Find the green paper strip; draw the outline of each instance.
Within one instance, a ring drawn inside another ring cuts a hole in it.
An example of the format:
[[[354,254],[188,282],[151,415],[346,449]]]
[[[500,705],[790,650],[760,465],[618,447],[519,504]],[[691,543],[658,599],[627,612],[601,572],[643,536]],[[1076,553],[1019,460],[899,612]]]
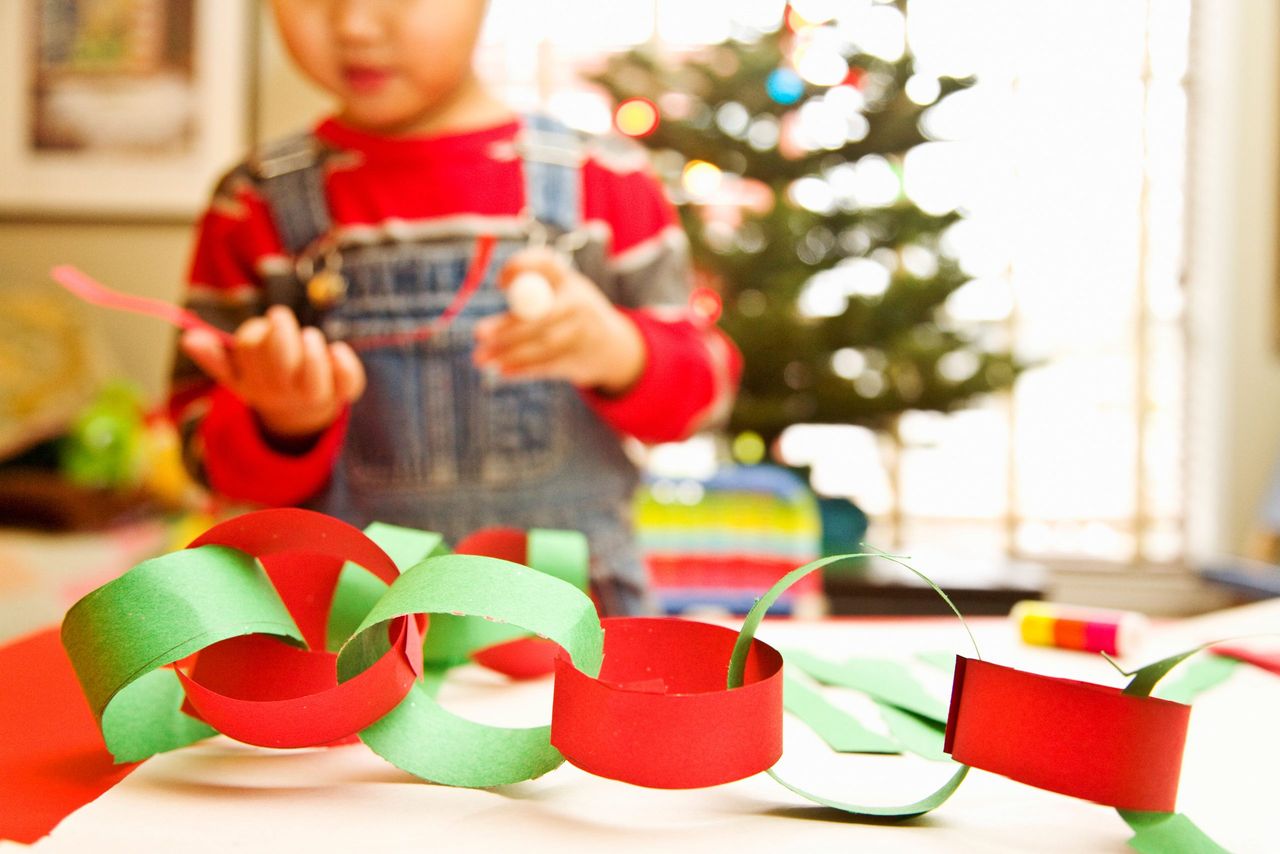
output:
[[[784,651],[785,662],[794,665],[824,684],[853,689],[866,694],[875,699],[936,722],[945,726],[947,711],[944,703],[927,692],[910,674],[901,663],[884,659],[851,659],[839,662],[832,662],[800,650]]]
[[[1241,663],[1223,656],[1211,655],[1191,661],[1181,669],[1176,680],[1158,685],[1152,695],[1160,698],[1182,703],[1190,704],[1195,698],[1225,681],[1233,675]]]
[[[334,592],[326,627],[326,651],[337,652],[354,633],[372,608],[390,586],[356,563],[347,562],[340,572]]]
[[[401,572],[430,557],[449,553],[442,534],[397,526],[379,522],[373,522],[364,529],[364,533],[389,556]]]
[[[465,664],[475,651],[502,643],[526,637],[530,634],[514,625],[506,625],[477,618],[444,614],[434,617],[424,644],[424,662],[433,667],[451,667]],[[531,529],[527,536],[527,567],[568,583],[585,592],[588,586],[589,560],[588,542],[584,535],[575,531],[544,529]]]
[[[359,672],[371,663],[369,638],[386,635],[385,623],[399,616],[421,613],[479,617],[516,626],[552,640],[564,648],[580,671],[597,676],[603,655],[603,633],[592,601],[572,585],[519,564],[474,555],[447,555],[427,559],[401,575],[363,621],[354,638],[339,652],[338,674]],[[511,730],[473,723],[444,710],[419,682],[393,711],[360,733],[361,739],[378,754],[405,771],[438,783],[468,787],[503,785],[537,777],[563,763],[563,757],[550,743],[550,726]]]
[[[973,644],[976,656],[981,660],[981,653],[967,624],[948,596],[926,576],[899,560],[881,552],[831,556],[816,560],[785,575],[755,604],[745,619],[731,658],[727,679],[727,687],[734,688],[742,685],[747,653],[760,623],[768,609],[785,591],[802,578],[822,567],[843,560],[873,556],[881,557],[900,564],[923,580],[944,600],[960,621]],[[816,803],[854,815],[863,817],[904,819],[924,814],[936,808],[947,800],[963,781],[969,770],[968,766],[961,766],[940,788],[918,801],[905,805],[881,807],[851,804],[823,797],[789,783],[771,768],[767,773],[780,784],[800,796]]]
[[[945,723],[938,723],[889,703],[877,701],[878,710],[888,726],[893,737],[905,750],[932,761],[948,762],[951,758],[944,752],[945,734]]]
[[[585,592],[589,585],[589,548],[587,538],[579,531],[544,529],[531,529],[528,534],[527,565],[534,569],[562,580]]]
[[[1226,851],[1204,833],[1186,815],[1179,813],[1157,813],[1118,809],[1117,813],[1137,832],[1129,841],[1129,845],[1142,852],[1157,852],[1174,851],[1195,854],[1220,854]],[[1159,683],[1176,667],[1191,657],[1221,641],[1214,641],[1152,663],[1132,672],[1123,671],[1110,656],[1103,655],[1122,673],[1133,677],[1123,693],[1139,696],[1151,696]],[[1215,681],[1205,675],[1193,673],[1171,687],[1172,693],[1197,694],[1225,678],[1221,671],[1217,672],[1222,677]]]
[[[1118,810],[1119,814],[1136,833],[1127,843],[1142,854],[1168,854],[1173,851],[1182,854],[1229,854],[1228,850],[1221,847],[1196,826],[1191,820],[1181,813],[1158,813]]]
[[[955,653],[947,650],[931,650],[916,653],[916,658],[925,663],[931,666],[944,671],[949,674],[953,673],[956,661],[956,657]]]
[[[119,762],[136,761],[208,736],[212,731],[180,713],[172,687],[178,683],[172,673],[142,679],[145,675],[219,641],[255,633],[269,634],[303,645],[303,638],[255,557],[220,545],[183,550],[144,562],[80,600],[68,611],[62,626],[62,640],[92,710],[101,723],[107,748]]]
[[[376,602],[384,595],[389,585],[364,568],[352,562],[347,562],[341,571],[334,593],[326,628],[326,650],[336,652],[352,635]],[[429,557],[448,553],[442,534],[397,526],[374,521],[362,531],[390,557],[400,572]]]
[[[867,728],[856,718],[832,703],[817,690],[804,682],[789,675],[784,667],[784,708],[801,720],[835,751],[843,753],[896,754],[902,752],[897,744],[891,739]]]

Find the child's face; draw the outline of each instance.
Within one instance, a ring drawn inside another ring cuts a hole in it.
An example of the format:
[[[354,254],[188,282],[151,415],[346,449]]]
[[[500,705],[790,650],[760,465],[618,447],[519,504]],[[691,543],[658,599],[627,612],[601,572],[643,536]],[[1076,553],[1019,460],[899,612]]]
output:
[[[384,133],[404,133],[431,128],[441,116],[451,111],[472,82],[471,57],[485,12],[486,0],[271,0],[282,38],[301,71],[340,100],[343,119],[362,129]]]

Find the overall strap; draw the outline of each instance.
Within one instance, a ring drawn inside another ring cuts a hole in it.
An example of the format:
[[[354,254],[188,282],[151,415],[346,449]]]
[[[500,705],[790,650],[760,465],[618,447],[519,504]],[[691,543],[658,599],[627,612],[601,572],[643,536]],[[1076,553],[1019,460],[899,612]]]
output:
[[[271,276],[264,282],[268,304],[283,304],[291,306],[303,324],[315,323],[316,315],[306,295],[306,282],[301,279],[296,268],[298,259],[332,230],[332,222],[325,187],[325,163],[331,151],[309,130],[268,144],[259,150],[250,164],[269,209],[284,250],[296,267],[291,274]]]
[[[332,225],[324,184],[324,166],[329,150],[310,132],[303,132],[277,141],[263,147],[253,159],[251,166],[260,183],[260,190],[266,198],[285,251],[295,257],[322,236],[329,232]]]
[[[582,185],[581,168],[585,158],[585,147],[581,137],[561,122],[541,113],[524,116],[515,148],[522,161],[528,215],[557,233],[573,232],[579,228],[582,212]]]

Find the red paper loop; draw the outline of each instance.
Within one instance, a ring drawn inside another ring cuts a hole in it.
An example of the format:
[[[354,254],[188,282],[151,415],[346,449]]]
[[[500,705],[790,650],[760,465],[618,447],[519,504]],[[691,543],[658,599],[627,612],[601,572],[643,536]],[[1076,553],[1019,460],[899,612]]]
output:
[[[178,670],[188,701],[184,708],[224,734],[246,743],[275,748],[315,746],[348,740],[400,704],[421,672],[421,628],[418,621],[399,618],[390,624],[390,648],[372,666],[342,684],[337,681],[336,656],[323,648],[326,621],[339,574],[346,561],[354,562],[389,584],[400,574],[391,558],[360,530],[325,515],[305,510],[286,508],[247,514],[213,527],[189,546],[224,545],[257,556],[311,648],[297,649],[275,639],[256,635],[232,638],[198,652],[189,673]]]
[[[958,762],[1000,774],[1036,787],[1128,810],[1168,812],[1174,811],[1190,707],[1165,700],[1122,693],[1121,689],[1034,674],[958,655],[944,749]]]
[[[782,754],[783,687],[781,654],[757,639],[749,651],[742,688],[726,689],[728,663],[738,634],[734,630],[698,622],[657,618],[612,618],[601,621],[605,631],[604,661],[599,680],[585,675],[562,654],[556,661],[551,740],[572,764],[593,774],[648,787],[673,789],[711,786],[747,777],[769,769]]]

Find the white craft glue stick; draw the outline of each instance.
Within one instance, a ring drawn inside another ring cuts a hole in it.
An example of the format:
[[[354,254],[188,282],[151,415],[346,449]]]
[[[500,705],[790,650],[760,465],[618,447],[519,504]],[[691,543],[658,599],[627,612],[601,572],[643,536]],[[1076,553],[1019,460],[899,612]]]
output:
[[[555,295],[550,282],[540,273],[526,270],[518,274],[506,289],[506,294],[511,314],[524,321],[538,321],[549,313],[554,305]]]

